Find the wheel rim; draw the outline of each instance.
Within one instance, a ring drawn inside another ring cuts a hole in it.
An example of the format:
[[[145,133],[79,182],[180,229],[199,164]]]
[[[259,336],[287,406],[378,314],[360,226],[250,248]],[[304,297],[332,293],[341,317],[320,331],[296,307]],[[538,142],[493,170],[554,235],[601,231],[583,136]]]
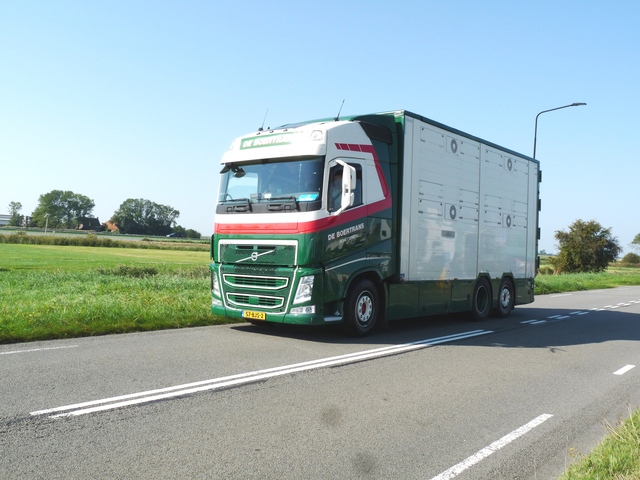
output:
[[[372,297],[369,292],[363,292],[359,297],[356,303],[356,320],[360,326],[366,327],[370,323],[373,316],[373,311],[374,307]]]
[[[503,309],[507,309],[510,307],[511,301],[511,289],[506,284],[502,289],[500,297],[501,306]]]

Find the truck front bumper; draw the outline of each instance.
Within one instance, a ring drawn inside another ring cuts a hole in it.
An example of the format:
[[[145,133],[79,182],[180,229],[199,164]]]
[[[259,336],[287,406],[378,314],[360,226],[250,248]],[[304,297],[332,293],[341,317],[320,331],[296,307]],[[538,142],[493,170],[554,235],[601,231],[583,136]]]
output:
[[[241,319],[248,322],[257,323],[261,322],[270,323],[290,324],[295,325],[323,325],[340,322],[342,318],[334,317],[326,317],[321,313],[309,314],[299,313],[301,314],[281,313],[257,312],[250,310],[239,310],[227,308],[221,305],[212,304],[212,314],[237,319]],[[265,315],[263,319],[261,315],[256,315],[256,313]]]

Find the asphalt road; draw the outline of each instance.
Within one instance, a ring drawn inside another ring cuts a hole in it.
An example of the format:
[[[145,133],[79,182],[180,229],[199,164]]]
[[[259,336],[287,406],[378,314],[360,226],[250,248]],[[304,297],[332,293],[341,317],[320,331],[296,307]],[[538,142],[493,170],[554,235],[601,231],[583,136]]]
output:
[[[400,322],[363,340],[352,340],[331,329],[313,330],[235,325],[0,346],[0,477],[5,478],[147,478],[336,479],[553,479],[578,455],[585,453],[608,432],[602,422],[613,423],[640,404],[640,286],[538,297],[533,305],[517,307],[509,318],[476,323],[459,316]]]

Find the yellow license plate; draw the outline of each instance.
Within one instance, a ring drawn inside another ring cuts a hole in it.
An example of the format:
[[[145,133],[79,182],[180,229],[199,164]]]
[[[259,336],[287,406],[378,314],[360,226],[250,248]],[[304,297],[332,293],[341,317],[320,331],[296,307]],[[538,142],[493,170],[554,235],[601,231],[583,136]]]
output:
[[[241,315],[245,318],[256,320],[266,320],[266,313],[253,311],[244,310]]]

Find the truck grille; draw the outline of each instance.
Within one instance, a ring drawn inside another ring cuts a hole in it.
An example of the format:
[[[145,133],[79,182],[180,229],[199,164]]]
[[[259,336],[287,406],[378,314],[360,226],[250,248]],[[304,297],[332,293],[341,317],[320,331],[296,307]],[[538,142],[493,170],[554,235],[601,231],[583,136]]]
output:
[[[294,271],[290,268],[251,264],[224,264],[220,265],[221,288],[225,303],[229,308],[262,310],[273,313],[285,313],[291,293]]]
[[[252,308],[259,307],[265,309],[275,309],[283,306],[284,302],[284,298],[271,296],[242,294],[238,293],[227,293],[227,301],[230,305],[238,307],[247,307]]]
[[[235,287],[246,288],[263,289],[276,290],[288,287],[289,279],[285,277],[274,277],[249,275],[225,274],[224,277],[224,282],[228,285]]]

